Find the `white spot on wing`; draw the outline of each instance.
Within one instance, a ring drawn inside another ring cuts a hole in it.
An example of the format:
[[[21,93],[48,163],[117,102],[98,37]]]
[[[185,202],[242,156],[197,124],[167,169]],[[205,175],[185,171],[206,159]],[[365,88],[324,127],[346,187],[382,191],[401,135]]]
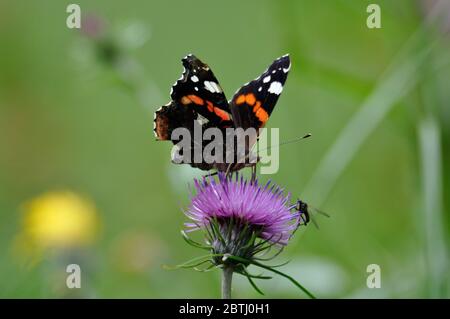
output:
[[[195,91],[198,91],[199,90],[197,86],[194,87]]]
[[[274,70],[273,69],[272,74],[276,73],[276,70]]]
[[[215,91],[211,84],[210,83],[212,82],[208,81],[206,81],[204,82],[205,88],[205,89],[213,93],[215,93]]]
[[[212,93],[221,93],[222,91],[222,90],[218,84],[214,82],[210,81],[205,81],[204,84],[206,89]]]
[[[262,87],[259,87],[258,90],[258,92],[261,92],[262,91]]]
[[[276,82],[272,82],[268,90],[268,92],[274,94],[278,95],[282,93],[283,88],[282,84],[280,82],[274,81]]]
[[[283,72],[285,73],[289,72],[290,68],[291,68],[291,64],[288,64],[290,65],[286,68],[283,68]]]
[[[200,125],[203,125],[209,122],[209,120],[200,114],[198,114],[197,121]]]
[[[267,76],[263,79],[263,83],[268,83],[270,81],[271,77],[270,75],[268,76]]]
[[[212,83],[215,88],[217,93],[221,93],[222,91],[221,87],[217,84],[217,83],[213,82]]]
[[[191,81],[194,82],[194,83],[199,81],[198,77],[196,75],[192,75],[194,76],[191,76]]]

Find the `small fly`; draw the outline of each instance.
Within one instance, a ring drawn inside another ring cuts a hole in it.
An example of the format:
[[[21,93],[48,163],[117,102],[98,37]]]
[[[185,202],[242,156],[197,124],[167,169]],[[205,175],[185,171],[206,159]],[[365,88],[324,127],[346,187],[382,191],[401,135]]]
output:
[[[311,216],[311,211],[316,212],[324,216],[329,217],[331,216],[324,212],[310,206],[305,202],[298,199],[296,205],[295,210],[296,210],[301,213],[300,214],[301,221],[303,222],[302,225],[307,225],[311,220],[313,224],[314,224],[316,228],[319,228],[318,224],[315,219]]]

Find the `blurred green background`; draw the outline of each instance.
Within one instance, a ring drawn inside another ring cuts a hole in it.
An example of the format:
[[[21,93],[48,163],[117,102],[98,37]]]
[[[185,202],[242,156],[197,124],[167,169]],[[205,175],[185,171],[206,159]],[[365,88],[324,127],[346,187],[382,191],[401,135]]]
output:
[[[174,265],[203,253],[184,243],[179,233],[186,219],[181,211],[188,203],[188,184],[203,172],[170,164],[170,144],[153,140],[153,111],[168,101],[170,87],[182,72],[180,58],[192,52],[212,67],[229,99],[240,85],[259,75],[275,58],[289,52],[293,65],[285,89],[267,126],[279,128],[282,141],[311,132],[312,139],[280,148],[280,169],[274,176],[260,176],[264,180],[270,178],[310,204],[329,213],[331,218],[317,217],[321,229],[302,227],[276,262],[292,261],[282,268],[319,297],[354,298],[450,298],[449,250],[450,164],[450,1],[375,1],[381,8],[381,29],[368,29],[366,7],[374,1],[352,0],[318,1],[78,1],[83,19],[83,31],[66,28],[68,1],[0,1],[0,297],[41,298],[71,295],[64,286],[65,275],[61,260],[78,260],[82,269],[82,287],[78,296],[106,298],[220,298],[220,272],[198,273],[191,270],[163,270],[162,264]],[[23,232],[24,203],[39,195],[56,190],[70,190],[90,199],[95,204],[101,225],[96,241],[76,254],[41,253],[37,261],[31,261],[17,249],[18,235]],[[282,278],[260,283],[269,298],[305,297]],[[233,297],[260,297],[243,278],[235,277]],[[369,289],[366,285],[368,264],[381,266],[381,289]],[[54,272],[63,272],[61,279]]]

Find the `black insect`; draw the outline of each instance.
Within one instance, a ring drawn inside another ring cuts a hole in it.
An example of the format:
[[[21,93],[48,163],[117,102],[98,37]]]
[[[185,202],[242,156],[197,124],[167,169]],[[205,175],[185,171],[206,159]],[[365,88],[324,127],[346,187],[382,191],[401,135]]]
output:
[[[311,220],[313,224],[314,224],[316,228],[319,228],[317,221],[311,216],[311,212],[313,211],[327,217],[331,217],[328,214],[315,208],[310,207],[307,203],[298,199],[296,205],[295,210],[299,212],[302,224],[306,226]]]

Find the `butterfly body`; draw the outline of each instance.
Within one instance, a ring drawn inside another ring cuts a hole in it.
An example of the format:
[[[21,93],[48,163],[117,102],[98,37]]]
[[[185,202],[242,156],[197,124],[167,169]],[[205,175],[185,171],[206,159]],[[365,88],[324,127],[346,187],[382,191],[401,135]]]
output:
[[[236,171],[249,166],[254,166],[256,162],[249,160],[257,158],[253,155],[251,150],[257,140],[260,128],[264,127],[283,89],[290,67],[290,60],[288,55],[278,58],[257,78],[241,87],[235,94],[232,99],[228,102],[217,79],[214,75],[209,66],[191,54],[182,59],[184,70],[183,75],[173,84],[171,92],[171,101],[155,112],[154,130],[157,140],[169,140],[177,146],[182,139],[173,132],[181,128],[195,136],[198,130],[203,131],[212,128],[222,135],[222,149],[223,159],[211,162],[195,160],[195,155],[204,151],[206,142],[200,133],[200,138],[192,138],[189,146],[191,153],[187,160],[181,162],[203,170]],[[239,129],[244,130],[253,129],[255,133],[246,137],[244,151],[239,151],[238,146],[241,141],[234,134]],[[185,154],[175,152],[175,162],[180,163],[178,159]]]

